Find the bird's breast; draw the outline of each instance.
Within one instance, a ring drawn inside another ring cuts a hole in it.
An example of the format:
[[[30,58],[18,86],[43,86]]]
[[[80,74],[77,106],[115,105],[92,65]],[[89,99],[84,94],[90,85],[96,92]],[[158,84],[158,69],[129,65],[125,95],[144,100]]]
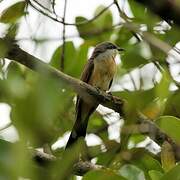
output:
[[[113,58],[109,58],[111,59],[96,60],[94,60],[94,69],[91,77],[89,83],[90,84],[93,86],[94,86],[106,91],[107,89],[108,91],[110,83],[114,76],[116,72],[116,64]]]

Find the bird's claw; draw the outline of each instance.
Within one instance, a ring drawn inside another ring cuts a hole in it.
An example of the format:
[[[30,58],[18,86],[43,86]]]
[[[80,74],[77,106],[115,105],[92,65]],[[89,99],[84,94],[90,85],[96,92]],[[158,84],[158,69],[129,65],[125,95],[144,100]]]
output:
[[[95,87],[98,93],[100,93],[100,89],[101,90],[99,87]]]

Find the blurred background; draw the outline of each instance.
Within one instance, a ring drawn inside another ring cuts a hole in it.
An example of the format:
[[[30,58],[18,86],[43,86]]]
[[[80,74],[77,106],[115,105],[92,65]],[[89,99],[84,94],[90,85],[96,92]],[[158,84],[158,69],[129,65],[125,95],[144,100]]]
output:
[[[180,1],[160,1],[156,3],[152,1],[118,0],[93,0],[89,1],[77,0],[28,0],[24,1],[8,0],[0,0],[0,7],[0,130],[0,179],[64,179],[68,178],[73,179],[113,179],[148,180],[168,179],[179,180],[180,138],[180,56],[179,30],[180,20]],[[64,149],[72,128],[74,121],[76,94],[63,82],[61,83],[45,72],[39,74],[16,62],[8,59],[6,55],[11,46],[5,44],[3,40],[15,40],[20,48],[66,74],[79,79],[83,68],[94,48],[99,42],[110,41],[125,49],[124,53],[116,57],[118,69],[111,88],[112,94],[126,100],[128,104],[124,109],[125,116],[99,104],[96,111],[89,120],[85,147],[64,154]],[[104,166],[107,170],[88,171],[83,177],[72,175],[73,163],[79,151],[83,151],[87,159],[92,163]],[[33,161],[30,150],[37,150],[47,152],[59,158],[57,162],[42,167]]]

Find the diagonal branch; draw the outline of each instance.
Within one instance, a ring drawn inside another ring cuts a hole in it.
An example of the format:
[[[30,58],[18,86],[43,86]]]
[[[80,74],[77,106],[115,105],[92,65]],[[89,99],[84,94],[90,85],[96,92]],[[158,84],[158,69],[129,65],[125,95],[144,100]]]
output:
[[[135,0],[138,2],[146,6],[147,7],[156,14],[160,16],[160,17],[166,21],[171,24],[171,21],[174,21],[175,24],[180,25],[180,7],[178,3],[178,1],[168,0],[161,0],[157,1],[153,0]]]
[[[88,161],[79,161],[75,163],[74,164],[72,168],[73,174],[80,176],[82,176],[89,171],[94,170],[106,169],[105,168],[105,167],[98,165],[92,163]],[[52,155],[42,152],[35,150],[29,150],[30,153],[34,161],[40,166],[42,166],[42,167],[47,165],[48,164],[57,162],[59,159],[60,161],[60,159]]]
[[[33,56],[22,50],[19,46],[15,44],[11,44],[11,43],[4,39],[0,38],[0,41],[2,41],[7,45],[8,51],[6,57],[7,58],[11,60],[13,60],[31,69],[44,75],[44,73],[45,73],[51,76],[61,83],[63,82],[67,85],[77,93],[87,102],[96,102],[114,110],[122,115],[123,113],[124,105],[125,101],[119,98],[108,94],[93,87],[86,83],[76,79],[68,75],[61,72],[45,63],[39,59]]]

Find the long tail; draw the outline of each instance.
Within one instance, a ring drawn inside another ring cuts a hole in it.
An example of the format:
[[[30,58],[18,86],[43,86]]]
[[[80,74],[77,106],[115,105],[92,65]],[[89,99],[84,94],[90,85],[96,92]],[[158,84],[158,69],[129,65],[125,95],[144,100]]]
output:
[[[87,126],[88,122],[88,118],[87,120],[84,120],[83,124],[81,120],[82,119],[76,119],[76,121],[74,125],[69,138],[66,146],[66,149],[76,142],[77,142],[77,140],[81,137],[85,137],[86,133]]]
[[[72,130],[68,141],[66,147],[66,149],[76,142],[80,137],[85,137],[86,135],[86,131],[88,123],[88,120],[90,116],[96,108],[97,107],[90,107],[86,104],[83,102],[78,108],[77,112],[76,117],[75,123]]]

